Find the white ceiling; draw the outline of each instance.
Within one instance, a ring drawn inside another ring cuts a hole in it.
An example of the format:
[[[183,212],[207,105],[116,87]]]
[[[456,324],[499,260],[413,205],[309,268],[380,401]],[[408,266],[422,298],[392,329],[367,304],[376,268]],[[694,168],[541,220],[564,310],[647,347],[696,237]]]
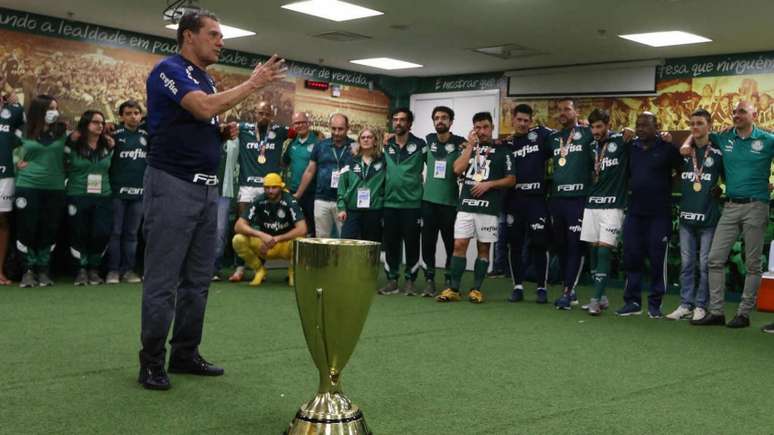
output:
[[[223,23],[255,31],[258,35],[226,41],[227,47],[254,53],[269,54],[276,52],[289,59],[371,73],[385,72],[349,63],[351,59],[370,57],[393,57],[425,65],[420,69],[386,72],[392,76],[426,76],[507,70],[533,67],[774,50],[774,0],[747,0],[735,2],[727,0],[392,0],[349,0],[354,3],[382,11],[384,15],[360,20],[338,23],[285,10],[279,6],[295,0],[199,0],[199,5],[215,12]],[[71,19],[161,36],[174,37],[174,32],[163,28],[161,16],[167,0],[67,0],[3,0],[3,7],[66,18],[72,12]],[[618,38],[616,34],[649,32],[663,30],[683,30],[711,38],[713,43],[666,48],[652,48]],[[521,59],[504,60],[473,52],[469,49],[513,43],[548,54]],[[373,39],[347,42],[332,42],[309,36],[327,31],[345,31],[368,35]],[[404,30],[396,30],[390,26],[406,26]]]

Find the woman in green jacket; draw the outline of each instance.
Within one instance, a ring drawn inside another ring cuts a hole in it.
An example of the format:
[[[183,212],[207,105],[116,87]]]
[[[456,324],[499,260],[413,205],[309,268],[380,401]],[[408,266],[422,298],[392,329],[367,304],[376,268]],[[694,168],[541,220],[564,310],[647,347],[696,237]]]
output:
[[[114,143],[110,135],[106,134],[104,115],[98,111],[88,110],[81,116],[77,128],[77,133],[71,136],[64,151],[67,180],[66,195],[70,241],[70,250],[78,269],[74,285],[79,286],[88,284],[95,285],[104,283],[99,273],[103,255],[106,250],[112,228],[112,199],[109,175]]]
[[[384,183],[386,171],[384,159],[380,145],[382,141],[376,135],[375,130],[365,128],[359,133],[356,149],[356,154],[351,164],[341,169],[339,182],[337,207],[339,211],[338,218],[343,222],[341,238],[368,240],[382,242],[382,213],[384,194]]]
[[[54,248],[64,203],[64,183],[65,179],[63,157],[66,135],[65,126],[57,121],[59,116],[57,100],[47,95],[39,95],[33,99],[27,113],[27,124],[22,142],[20,160],[17,164],[15,205],[17,220],[17,247],[24,259],[26,270],[20,283],[20,287],[49,286],[53,284],[50,278],[50,256]]]

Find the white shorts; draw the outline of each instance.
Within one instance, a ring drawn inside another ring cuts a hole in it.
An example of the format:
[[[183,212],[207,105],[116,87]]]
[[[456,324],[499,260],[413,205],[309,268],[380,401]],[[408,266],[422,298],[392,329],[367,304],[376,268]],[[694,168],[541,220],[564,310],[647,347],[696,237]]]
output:
[[[264,187],[248,186],[240,186],[238,193],[238,202],[243,203],[251,203],[260,195],[264,193]]]
[[[612,246],[616,246],[622,229],[624,218],[624,211],[621,209],[591,209],[585,208],[583,216],[583,220],[580,238],[583,241],[591,243],[603,243]]]
[[[0,212],[8,212],[12,211],[13,207],[13,203],[15,194],[15,179],[11,177],[0,179]]]
[[[489,243],[493,243],[497,242],[498,234],[498,216],[484,214],[459,211],[456,216],[454,227],[454,239],[467,239],[476,238],[478,242]]]

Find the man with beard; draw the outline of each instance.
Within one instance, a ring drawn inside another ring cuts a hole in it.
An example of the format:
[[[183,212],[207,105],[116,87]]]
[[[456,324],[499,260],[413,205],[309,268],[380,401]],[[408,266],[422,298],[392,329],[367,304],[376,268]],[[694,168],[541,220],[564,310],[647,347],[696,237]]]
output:
[[[453,230],[457,207],[459,186],[453,170],[454,161],[459,157],[465,139],[449,132],[454,120],[454,110],[445,106],[438,106],[433,109],[431,116],[437,133],[427,135],[426,141],[428,145],[427,162],[427,174],[425,180],[422,204],[422,254],[425,270],[426,285],[422,297],[434,297],[436,292],[435,285],[436,247],[439,230],[446,250],[445,275],[445,286],[448,287],[450,282],[449,267],[452,255],[454,240]]]
[[[255,110],[256,123],[239,123],[239,150],[238,154],[239,172],[238,212],[241,216],[257,196],[263,193],[263,179],[267,173],[280,173],[281,156],[283,149],[282,145],[287,138],[288,128],[272,122],[274,114],[274,107],[266,101],[260,101]],[[238,258],[236,269],[228,281],[239,282],[244,278],[244,267]]]
[[[423,195],[422,176],[426,155],[426,142],[410,133],[413,122],[413,113],[407,108],[397,108],[391,112],[391,120],[394,133],[385,137],[385,156],[387,171],[385,186],[385,196],[383,213],[384,229],[385,271],[389,282],[377,292],[383,295],[399,294],[398,281],[402,249],[405,244],[405,294],[409,296],[417,295],[414,284],[420,264],[419,257],[420,250],[421,204]]]

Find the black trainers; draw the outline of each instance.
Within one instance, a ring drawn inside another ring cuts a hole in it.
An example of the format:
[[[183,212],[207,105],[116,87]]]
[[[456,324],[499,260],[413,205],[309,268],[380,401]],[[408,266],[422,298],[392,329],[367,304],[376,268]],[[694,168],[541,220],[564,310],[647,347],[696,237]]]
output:
[[[548,294],[547,289],[543,288],[538,288],[536,292],[536,303],[539,304],[546,304],[548,301]]]
[[[170,381],[163,367],[164,366],[158,367],[141,367],[139,372],[138,381],[144,388],[152,390],[168,390],[172,387]]]
[[[78,270],[74,283],[75,286],[84,286],[88,284],[88,274],[86,270],[87,269],[82,268]]]
[[[21,280],[20,285],[21,289],[22,288],[38,287],[38,282],[35,275],[34,271],[32,269],[28,269],[24,274]]]
[[[398,288],[396,280],[389,280],[385,286],[377,291],[380,295],[392,295],[397,294],[401,291]]]
[[[413,281],[407,280],[404,285],[404,292],[406,296],[416,296],[417,292]]]
[[[39,270],[37,274],[37,278],[38,284],[41,287],[45,287],[52,286],[53,282],[49,275],[49,271],[48,268],[46,268]]]
[[[726,324],[728,328],[736,329],[749,327],[750,325],[749,317],[741,314],[737,314],[733,319]]]
[[[766,325],[761,328],[762,332],[767,333],[774,334],[774,323],[772,323],[767,325]]]
[[[702,318],[698,320],[691,320],[690,323],[691,325],[700,326],[721,326],[725,325],[725,315],[720,315],[709,313]]]
[[[514,303],[518,302],[523,301],[524,297],[524,292],[522,287],[515,287],[512,291],[511,295],[508,300],[510,302]]]
[[[433,280],[428,280],[427,279],[425,288],[422,294],[422,297],[426,297],[430,298],[435,297],[436,293],[435,284]]]
[[[206,361],[204,358],[197,354],[195,354],[193,358],[189,360],[178,360],[170,357],[170,360],[168,369],[170,373],[189,374],[201,376],[220,376],[224,374],[224,369],[216,366]]]
[[[103,279],[102,279],[97,270],[92,269],[88,271],[88,283],[91,285],[100,285],[104,283]]]

